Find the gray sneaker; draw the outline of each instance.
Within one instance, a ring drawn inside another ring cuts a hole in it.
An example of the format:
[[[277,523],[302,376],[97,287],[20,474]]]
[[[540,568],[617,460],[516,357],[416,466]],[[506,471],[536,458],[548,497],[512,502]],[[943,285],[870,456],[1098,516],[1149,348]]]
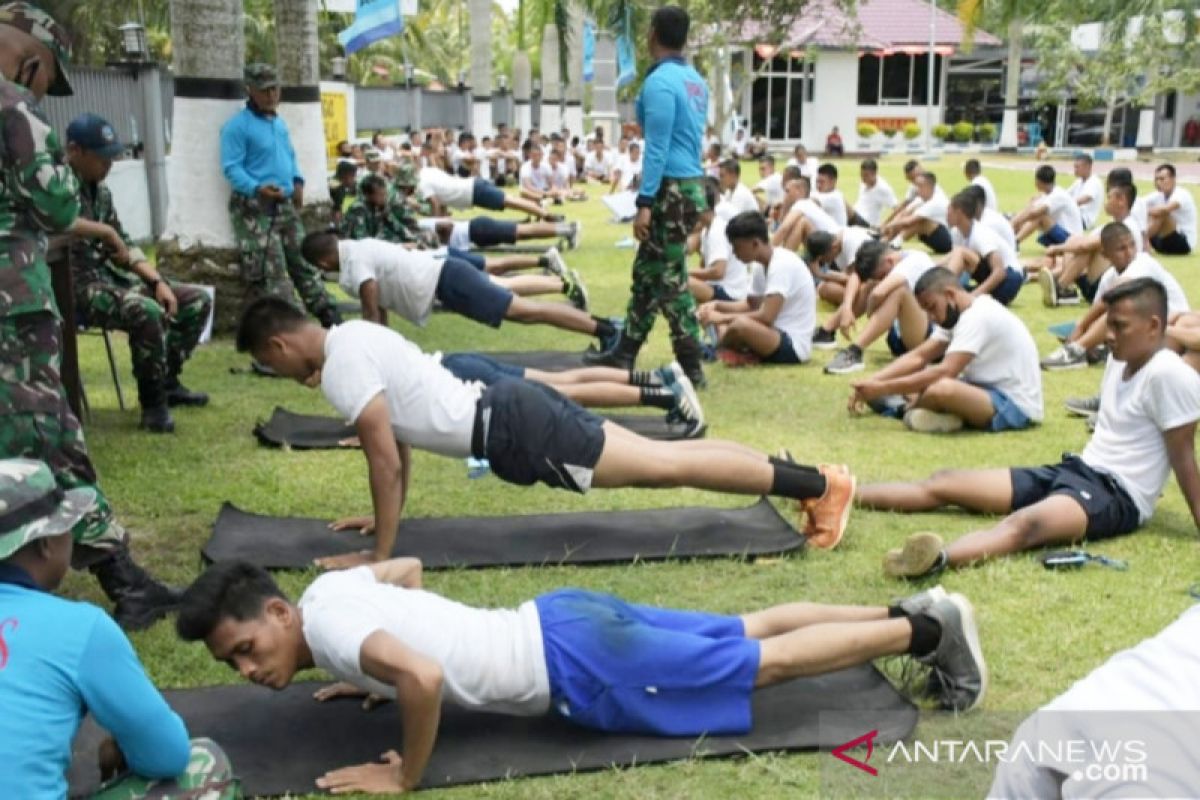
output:
[[[570,223],[570,229],[567,238],[570,250],[574,250],[578,249],[582,231],[582,224],[577,221],[573,221]]]
[[[563,278],[567,274],[568,268],[557,247],[551,247],[545,252],[544,256],[546,260],[546,267],[549,273]]]
[[[838,375],[851,373],[863,370],[865,366],[862,355],[856,353],[848,348],[837,351],[832,360],[824,368],[824,373]]]
[[[965,596],[954,593],[930,606],[924,613],[938,622],[941,628],[941,637],[935,652],[916,660],[932,667],[933,683],[937,688],[936,696],[942,708],[958,712],[967,712],[978,706],[985,697],[988,680],[987,668],[980,645],[973,607]]]
[[[1052,371],[1086,368],[1087,364],[1086,350],[1076,343],[1072,342],[1061,346],[1040,362],[1043,370]]]
[[[907,616],[912,616],[926,612],[932,606],[948,597],[946,590],[940,584],[931,588],[910,596],[899,601],[895,605]]]
[[[1098,413],[1100,406],[1100,395],[1096,395],[1089,397],[1075,397],[1069,398],[1063,403],[1069,413],[1075,416],[1084,417]]]

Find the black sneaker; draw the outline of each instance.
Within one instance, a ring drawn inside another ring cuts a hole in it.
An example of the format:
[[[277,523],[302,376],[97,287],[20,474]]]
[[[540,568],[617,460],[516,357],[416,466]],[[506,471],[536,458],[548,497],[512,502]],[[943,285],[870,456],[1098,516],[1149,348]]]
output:
[[[1099,364],[1106,363],[1110,354],[1110,350],[1107,346],[1102,344],[1090,349],[1086,353],[1086,361],[1089,366]]]
[[[187,406],[201,407],[207,405],[209,401],[209,397],[206,393],[193,391],[182,384],[177,382],[173,387],[167,389],[166,398],[168,407]]]
[[[986,695],[988,675],[980,644],[973,608],[965,596],[955,593],[933,604],[923,612],[941,626],[941,637],[934,653],[916,659],[933,667],[932,682],[937,684],[936,695],[942,708],[958,712],[970,711],[979,705]]]
[[[836,332],[827,330],[823,328],[817,328],[812,337],[812,347],[815,349],[834,349],[837,343]]]
[[[1078,305],[1082,302],[1079,291],[1074,288],[1057,287],[1057,306]]]
[[[851,373],[863,370],[865,366],[862,354],[849,348],[846,348],[838,351],[832,360],[824,368],[824,373],[838,375]]]

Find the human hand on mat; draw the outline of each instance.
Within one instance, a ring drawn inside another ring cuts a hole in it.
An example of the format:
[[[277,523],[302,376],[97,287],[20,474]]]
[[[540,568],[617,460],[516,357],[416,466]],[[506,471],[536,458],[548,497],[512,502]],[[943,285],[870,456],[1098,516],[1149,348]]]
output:
[[[390,750],[381,755],[382,763],[370,763],[345,767],[328,772],[316,780],[316,785],[320,788],[329,790],[334,794],[361,792],[376,794],[391,794],[404,792],[407,788],[401,780],[402,758],[396,750]]]
[[[369,711],[389,701],[381,695],[371,693],[349,682],[339,681],[322,687],[313,694],[314,699],[320,702],[347,697],[364,698],[361,706],[364,711]]]
[[[325,570],[338,570],[373,564],[376,560],[373,551],[365,550],[345,554],[314,559],[314,564]]]
[[[338,531],[352,529],[356,529],[364,536],[373,534],[375,530],[375,521],[373,516],[354,516],[352,517],[345,517],[331,522],[329,526],[331,530]]]

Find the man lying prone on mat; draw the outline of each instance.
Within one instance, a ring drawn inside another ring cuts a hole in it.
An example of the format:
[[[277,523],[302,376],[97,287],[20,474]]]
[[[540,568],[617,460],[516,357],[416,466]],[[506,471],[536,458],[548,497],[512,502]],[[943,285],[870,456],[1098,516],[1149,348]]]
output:
[[[986,691],[987,675],[971,605],[965,597],[935,587],[888,607],[843,606],[791,603],[735,617],[634,605],[611,596],[575,589],[551,591],[510,610],[473,608],[421,589],[421,561],[401,558],[320,576],[293,605],[265,570],[241,561],[213,565],[185,594],[177,622],[178,634],[187,641],[203,640],[211,653],[251,681],[280,691],[299,670],[317,665],[343,681],[317,691],[316,700],[372,694],[398,700],[403,751],[387,750],[381,761],[335,769],[317,779],[316,786],[336,792],[396,793],[417,788],[436,743],[442,701],[478,711],[524,716],[556,713],[581,726],[613,733],[688,737],[744,734],[753,727],[751,697],[756,688],[863,664],[881,656],[906,654],[933,671],[927,684],[942,707],[962,713],[978,705]]]
[[[814,546],[832,548],[840,541],[847,525],[855,481],[844,466],[811,467],[764,455],[742,445],[722,440],[652,441],[596,415],[543,384],[504,378],[489,385],[461,380],[397,332],[359,319],[325,331],[284,300],[263,297],[248,308],[239,327],[237,346],[283,376],[321,389],[329,401],[355,428],[367,460],[374,515],[346,527],[375,527],[375,550],[319,559],[319,566],[341,569],[391,557],[411,475],[411,446],[454,458],[486,458],[497,478],[519,485],[543,484],[582,493],[593,487],[691,487],[735,494],[776,496],[793,500],[808,519],[805,534]]]

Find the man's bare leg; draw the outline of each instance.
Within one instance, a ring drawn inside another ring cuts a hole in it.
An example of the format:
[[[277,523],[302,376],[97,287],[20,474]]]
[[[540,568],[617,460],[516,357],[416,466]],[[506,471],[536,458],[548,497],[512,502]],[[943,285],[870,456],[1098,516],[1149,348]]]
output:
[[[551,214],[544,209],[540,204],[525,198],[519,198],[508,195],[505,196],[505,208],[520,211],[535,217],[540,220],[545,221]]]
[[[929,322],[927,313],[921,308],[914,295],[909,291],[906,285],[896,290],[895,294],[899,296],[896,318],[899,324],[900,337],[907,350],[912,350],[918,347],[928,338],[929,330]]]
[[[1012,503],[1012,483],[1010,469],[987,469],[983,470],[943,470],[920,482],[868,484],[857,489],[857,502],[860,506],[876,510],[911,512],[931,511],[948,506],[958,506],[973,512],[995,514],[1011,512]]]
[[[854,344],[863,350],[890,330],[893,323],[897,318],[903,296],[908,293],[904,288],[897,288],[886,297],[868,317],[864,328],[854,340]]]
[[[565,303],[555,303],[526,299],[516,295],[511,302],[505,319],[522,324],[547,324],[561,329],[595,336],[597,331],[597,321],[587,314]]]
[[[712,286],[708,283],[693,277],[688,277],[688,287],[690,292],[698,303],[708,302],[715,299],[715,292]]]
[[[672,441],[672,445],[680,449],[686,449],[700,445],[699,449],[709,453],[717,450],[734,454],[743,457],[765,462],[769,461],[768,456],[764,453],[734,441],[718,439],[689,439],[685,440]],[[614,435],[621,436],[627,439],[635,437],[630,443],[636,444],[644,439],[639,435],[617,425],[617,431]]]
[[[555,390],[584,407],[631,407],[641,405],[642,397],[641,387],[615,383],[576,383],[554,386]]]
[[[530,369],[526,369],[524,377],[528,380],[534,381],[559,388],[563,386],[579,384],[600,383],[609,383],[629,385],[630,373],[626,370],[609,367],[586,367],[558,372],[554,372]]]
[[[560,234],[558,227],[559,223],[543,222],[538,222],[534,223],[521,223],[517,225],[516,232],[516,237],[517,241],[532,239],[557,238]]]
[[[784,245],[787,249],[798,251],[811,233],[815,230],[813,223],[805,217],[801,217],[787,237]]]
[[[886,655],[899,655],[907,652],[912,640],[913,623],[906,617],[891,619],[886,618],[887,609],[862,609],[873,615],[871,619],[818,623],[764,639],[761,643],[759,672],[754,685],[762,687],[799,677],[819,675],[862,664]],[[881,611],[882,617],[875,616]]]
[[[1010,514],[992,528],[973,532],[956,540],[945,548],[948,566],[960,566],[980,562],[987,559],[1051,545],[1076,543],[1085,536],[1088,522],[1086,511],[1075,499],[1063,494],[1055,494],[1027,507]]]
[[[649,440],[609,422],[604,422],[606,440],[603,452],[594,470],[593,486],[605,488],[636,487],[658,488],[689,487],[720,492],[760,496],[770,493],[774,470],[764,454],[757,454],[753,457],[738,450],[731,450],[718,440],[693,440],[680,447],[685,442],[668,442]]]
[[[990,427],[995,411],[989,394],[984,389],[955,378],[942,378],[925,389],[913,406],[937,412],[951,414],[963,420],[966,425],[978,429],[986,429]]]
[[[782,339],[780,332],[774,328],[740,314],[725,329],[719,342],[728,348],[749,350],[762,358],[774,353],[779,347]]]
[[[491,276],[492,281],[508,289],[519,297],[564,293],[565,287],[562,279],[555,276],[544,276],[523,275],[506,277],[496,276]]]
[[[845,285],[834,281],[824,280],[818,285],[818,295],[820,299],[839,307],[845,297]]]
[[[495,256],[489,255],[485,257],[485,268],[487,273],[491,275],[502,275],[512,271],[541,267],[540,256],[528,254],[513,255]]]

